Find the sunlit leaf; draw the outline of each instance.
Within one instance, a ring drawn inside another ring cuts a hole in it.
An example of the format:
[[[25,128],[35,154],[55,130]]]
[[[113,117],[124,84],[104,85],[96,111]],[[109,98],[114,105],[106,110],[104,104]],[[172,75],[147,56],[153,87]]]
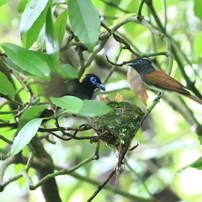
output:
[[[112,109],[104,103],[99,101],[93,100],[83,100],[83,105],[81,109],[77,114],[78,115],[88,117],[94,117],[103,115],[108,113],[112,111]]]
[[[33,44],[40,36],[41,31],[45,30],[41,28],[45,27],[44,26],[45,21],[45,17],[46,11],[44,11],[40,16],[33,24],[31,28],[25,33],[22,33],[21,36],[22,43],[23,47],[27,48],[27,49],[31,47]]]
[[[12,145],[11,150],[11,156],[13,156],[20,152],[32,139],[35,135],[39,128],[43,119],[41,118],[35,118],[27,123],[18,133]]]
[[[190,167],[195,168],[199,170],[202,170],[202,157],[200,157],[200,158],[196,160],[196,161],[191,164],[190,163]]]
[[[29,72],[24,70],[14,63],[13,64],[12,60],[9,59],[11,58],[5,57],[5,59],[4,59],[6,63],[7,64],[13,69],[19,73],[20,73],[24,75],[30,76],[33,75],[29,73]]]
[[[188,168],[190,166],[186,166],[181,168],[176,172],[175,176],[176,175],[177,175],[181,174],[184,170]]]
[[[50,97],[50,98],[53,103],[54,104],[65,109],[69,113],[71,113],[75,114],[79,112],[83,105],[83,101],[80,99],[76,97],[72,96],[65,96],[60,98]]]
[[[202,45],[201,47],[202,41],[202,32],[200,32],[196,37],[194,41],[194,53],[197,60],[202,54]]]
[[[61,72],[61,76],[62,76],[69,79],[74,79],[78,78],[78,74],[76,69],[70,65],[69,64],[65,64],[61,63],[60,66]]]
[[[41,114],[48,106],[49,105],[40,105],[36,106],[33,106],[25,110],[23,114],[20,116],[20,120],[18,124],[18,129],[25,125],[28,121],[34,119],[34,118],[38,118]]]
[[[201,21],[202,19],[202,14],[201,10],[202,6],[202,1],[200,0],[194,0],[194,12],[195,16],[197,16]]]
[[[59,46],[61,46],[65,32],[66,28],[67,18],[67,10],[66,10],[62,12],[57,18],[54,24],[54,29],[56,32],[56,33],[58,40]]]
[[[46,23],[46,49],[48,54],[52,54],[58,52],[59,49],[58,44],[58,40],[56,36],[55,30],[53,24],[51,8],[49,6],[48,12],[47,10]]]
[[[41,46],[44,42],[45,36],[45,25],[47,13],[47,11],[50,7],[50,3],[48,4],[47,4],[45,8],[41,13],[40,15],[33,24],[30,28],[30,29],[25,32],[21,32],[21,37],[23,44],[24,47],[26,48],[30,48],[33,44],[33,43],[37,41],[40,42]]]
[[[12,61],[14,63],[24,70],[32,74],[32,75],[41,76],[48,76],[50,72],[50,71],[47,60],[43,60],[46,58],[45,54],[33,51],[28,50],[14,44],[6,43],[2,43],[1,46],[8,56]]]
[[[20,31],[23,33],[29,30],[33,24],[41,14],[46,7],[50,0],[42,0],[38,1],[34,0],[29,0],[27,4],[26,5],[24,12],[23,12],[20,24]]]
[[[14,100],[15,94],[16,92],[12,84],[2,72],[0,72],[0,82],[1,80],[0,85],[0,93],[1,93],[8,96],[10,99]]]
[[[51,66],[53,70],[57,72],[58,71],[59,59],[59,50],[58,41],[53,24],[52,16],[52,12],[50,6],[47,12],[46,21],[45,32],[46,38],[45,43],[46,41],[46,49],[47,53],[51,56],[49,58],[51,62]]]
[[[79,40],[83,43],[88,47],[90,51],[92,51],[98,39],[100,32],[100,23],[99,16],[96,10],[90,0],[68,0],[69,22],[70,21],[71,26],[74,33],[79,39]]]
[[[27,4],[28,0],[21,0],[18,5],[17,11],[20,13],[22,13],[24,11]]]
[[[202,144],[202,137],[200,137],[202,136],[198,137],[198,139],[200,143],[201,146]]]
[[[0,2],[0,6],[1,6],[8,2],[10,0],[1,0]]]

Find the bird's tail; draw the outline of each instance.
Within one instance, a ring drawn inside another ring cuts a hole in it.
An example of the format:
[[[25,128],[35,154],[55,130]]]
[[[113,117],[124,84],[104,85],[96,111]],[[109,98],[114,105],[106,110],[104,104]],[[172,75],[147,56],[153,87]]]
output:
[[[198,103],[202,105],[202,100],[201,99],[190,94],[191,95],[183,95]]]

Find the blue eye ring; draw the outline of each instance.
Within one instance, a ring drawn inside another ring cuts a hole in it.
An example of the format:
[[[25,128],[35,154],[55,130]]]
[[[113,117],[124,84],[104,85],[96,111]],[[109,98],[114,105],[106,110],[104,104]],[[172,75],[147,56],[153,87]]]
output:
[[[142,64],[143,60],[141,59],[140,58],[137,62],[137,64]]]
[[[95,77],[91,77],[90,80],[92,83],[96,83],[97,81]]]

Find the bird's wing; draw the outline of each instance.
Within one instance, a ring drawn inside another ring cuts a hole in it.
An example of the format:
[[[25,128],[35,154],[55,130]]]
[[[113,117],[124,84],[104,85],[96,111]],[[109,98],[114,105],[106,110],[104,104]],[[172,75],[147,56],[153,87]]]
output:
[[[189,95],[191,94],[186,90],[185,90],[183,85],[179,82],[165,73],[161,71],[157,70],[154,71],[149,73],[143,76],[145,77],[141,78],[143,82],[147,85],[151,87],[153,86],[160,89],[165,90],[176,92],[180,94]]]
[[[58,74],[51,73],[51,77],[49,82],[46,82],[45,91],[44,93],[46,98],[49,99],[51,97],[59,97],[63,96],[65,91],[66,91],[65,80],[63,77]]]

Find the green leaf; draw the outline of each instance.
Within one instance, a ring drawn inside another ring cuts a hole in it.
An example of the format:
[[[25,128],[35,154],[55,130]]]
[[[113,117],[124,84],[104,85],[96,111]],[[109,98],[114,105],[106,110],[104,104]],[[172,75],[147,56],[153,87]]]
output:
[[[200,0],[194,0],[194,13],[196,17],[198,17],[201,21],[202,19],[202,14],[201,10],[202,6],[202,1]]]
[[[18,124],[18,129],[23,127],[26,123],[35,118],[38,118],[41,114],[49,105],[41,105],[37,106],[33,106],[25,110],[25,112],[20,116],[20,120]]]
[[[58,39],[57,39],[53,24],[51,8],[49,6],[48,12],[47,10],[46,23],[46,30],[45,28],[46,36],[46,50],[47,52],[50,56],[51,66],[53,70],[57,72],[58,68],[57,68],[59,64],[59,52]]]
[[[0,85],[0,93],[1,93],[8,96],[10,99],[14,100],[15,94],[15,90],[12,84],[2,72],[0,72],[0,82],[1,80]]]
[[[8,2],[10,0],[1,0],[0,2],[0,6],[1,6]]]
[[[198,137],[198,139],[200,143],[201,146],[202,144],[202,137],[200,137],[202,136]]]
[[[90,51],[92,51],[98,39],[100,32],[100,21],[99,16],[96,10],[90,0],[68,0],[69,22],[70,21],[71,26],[74,33],[79,39],[82,43],[83,43],[88,47]]]
[[[31,76],[33,74],[31,74],[27,71],[24,70],[14,63],[13,64],[12,60],[9,59],[11,58],[5,57],[4,59],[7,64],[13,69],[19,73],[20,73],[27,76]]]
[[[37,19],[41,14],[46,7],[49,2],[52,2],[49,0],[42,0],[38,1],[34,0],[29,0],[22,15],[21,21],[20,24],[20,32],[22,32],[23,33],[28,31],[32,26]]]
[[[50,6],[47,12],[46,21],[46,49],[48,54],[50,54],[57,53],[59,50],[58,42],[55,31],[53,24],[51,8]]]
[[[67,10],[66,10],[60,14],[57,18],[54,24],[54,29],[56,32],[56,33],[58,40],[59,46],[61,46],[65,32],[66,28],[67,20]]]
[[[41,15],[34,23],[32,27],[25,33],[21,33],[21,38],[23,47],[27,48],[27,49],[31,47],[36,40],[41,36],[41,32],[42,32],[46,29],[41,29],[44,27],[45,21],[45,17],[46,11],[44,11]],[[43,39],[43,44],[44,42],[44,37]]]
[[[22,13],[24,11],[27,4],[28,0],[21,0],[18,4],[17,12],[18,11],[20,13]]]
[[[60,66],[61,73],[58,73],[62,76],[69,79],[74,79],[78,78],[78,74],[76,69],[70,65],[68,64],[61,63]]]
[[[72,96],[65,96],[60,98],[50,97],[50,98],[53,103],[54,104],[65,109],[69,113],[71,113],[75,114],[79,112],[83,105],[83,101],[80,99],[76,97]]]
[[[47,11],[50,7],[50,3],[48,3],[37,19],[33,22],[32,26],[25,32],[21,32],[21,36],[23,44],[24,47],[29,48],[30,48],[37,39],[43,40],[42,42],[40,41],[41,45],[44,41],[44,31],[46,29],[43,29],[45,24],[47,13]]]
[[[176,175],[176,176],[180,174],[186,169],[190,166],[189,165],[184,167],[183,167],[178,170],[175,175]]]
[[[14,140],[13,144],[11,148],[11,156],[13,156],[20,152],[32,139],[35,135],[39,128],[43,119],[41,118],[35,118],[27,123],[18,133],[15,139]]]
[[[200,32],[196,37],[194,41],[194,53],[197,60],[201,55],[202,53],[202,46],[201,48],[202,40],[202,32]]]
[[[32,74],[33,75],[44,77],[48,76],[50,72],[50,71],[47,60],[43,60],[46,58],[48,59],[48,58],[45,54],[33,51],[28,50],[16,45],[8,43],[2,43],[1,46],[8,56],[12,61],[14,63],[24,70]]]
[[[191,164],[190,163],[190,167],[195,168],[199,170],[202,170],[202,157],[200,157],[200,158],[196,160],[196,161]]]
[[[90,117],[101,116],[108,113],[112,111],[112,108],[111,108],[104,103],[99,101],[93,100],[83,100],[83,106],[79,112],[76,114],[81,116]]]

